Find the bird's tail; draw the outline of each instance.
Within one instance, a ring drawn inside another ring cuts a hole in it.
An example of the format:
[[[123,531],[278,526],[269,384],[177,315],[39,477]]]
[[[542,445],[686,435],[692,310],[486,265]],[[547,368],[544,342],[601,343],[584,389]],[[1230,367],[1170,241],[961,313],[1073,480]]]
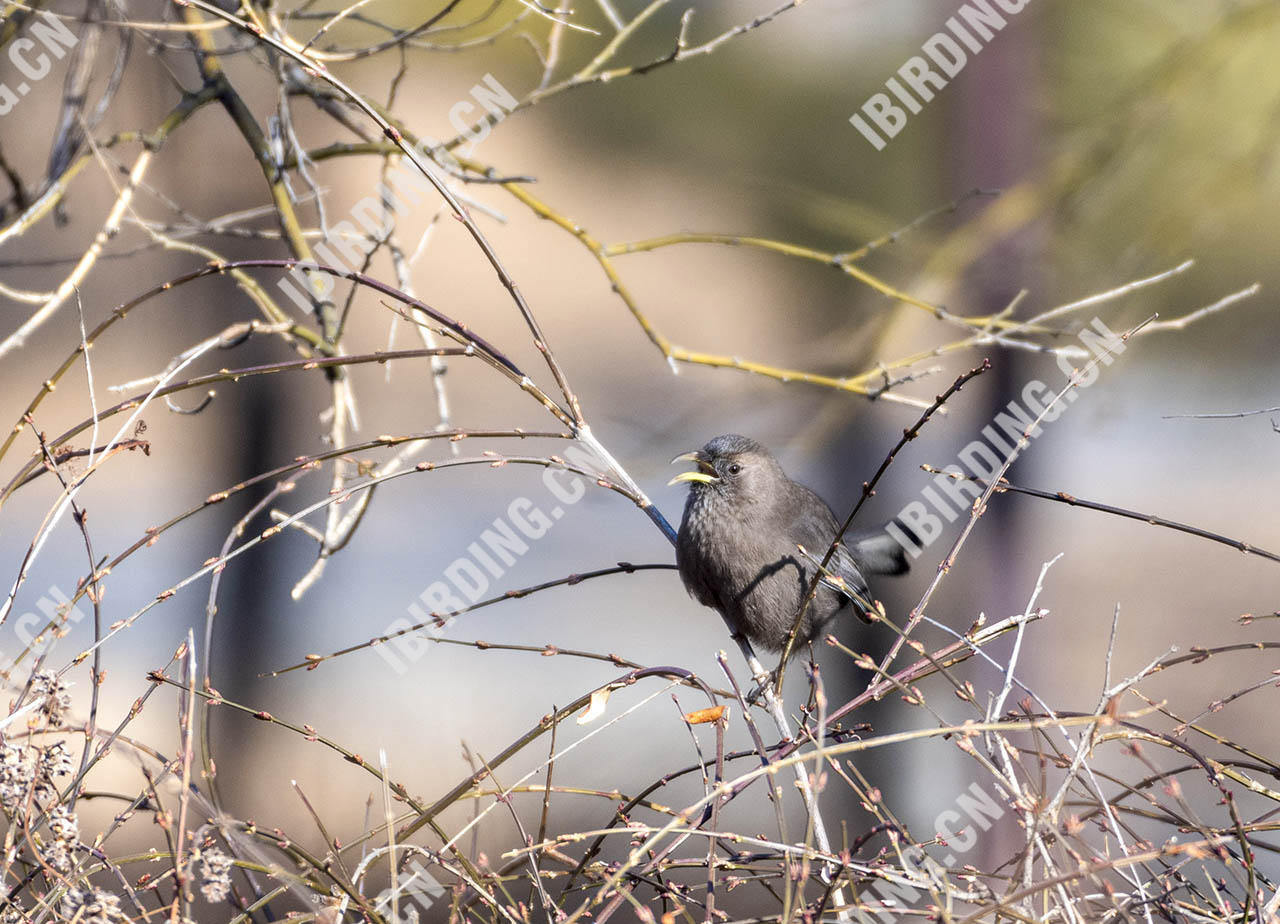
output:
[[[900,542],[883,527],[875,530],[857,534],[845,540],[845,544],[850,548],[860,568],[867,573],[893,575],[908,572],[910,565],[906,551]],[[920,543],[918,538],[910,528],[900,521],[894,521],[892,524],[905,535],[907,539],[918,547]]]

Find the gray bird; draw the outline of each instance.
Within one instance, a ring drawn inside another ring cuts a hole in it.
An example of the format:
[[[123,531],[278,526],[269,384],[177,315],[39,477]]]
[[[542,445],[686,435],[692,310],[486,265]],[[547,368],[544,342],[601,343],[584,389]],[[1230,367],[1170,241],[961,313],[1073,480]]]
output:
[[[686,453],[671,461],[696,462],[698,469],[677,475],[669,484],[688,482],[690,488],[676,545],[676,560],[681,577],[691,596],[725,616],[732,626],[755,645],[777,653],[784,648],[792,623],[818,567],[799,553],[800,544],[820,562],[840,527],[830,507],[812,490],[791,480],[766,448],[741,435],[722,435],[711,440],[701,450]],[[850,608],[867,623],[871,598],[864,574],[901,574],[909,568],[902,546],[882,529],[846,537],[829,564],[828,571],[843,581],[845,593],[825,579],[807,610],[796,641],[813,642],[839,614]]]

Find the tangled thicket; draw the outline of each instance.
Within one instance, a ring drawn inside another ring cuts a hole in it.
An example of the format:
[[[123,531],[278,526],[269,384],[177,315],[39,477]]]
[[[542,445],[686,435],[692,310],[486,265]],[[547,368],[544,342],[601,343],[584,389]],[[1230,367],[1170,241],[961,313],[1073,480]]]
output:
[[[556,707],[463,779],[418,798],[376,762],[305,724],[220,695],[196,633],[149,676],[131,709],[115,717],[100,710],[104,651],[148,627],[145,615],[175,596],[208,584],[211,622],[225,565],[286,533],[315,543],[315,565],[296,579],[299,599],[326,581],[325,564],[353,541],[380,484],[463,466],[527,465],[567,471],[627,498],[670,539],[672,527],[595,433],[556,351],[484,228],[490,212],[473,190],[490,189],[573,235],[599,267],[602,280],[666,363],[720,367],[922,410],[911,439],[986,365],[965,374],[935,402],[911,393],[939,358],[1032,349],[1082,366],[1054,400],[1062,401],[1100,357],[1068,344],[1075,320],[1186,273],[1188,264],[1045,311],[960,315],[895,287],[862,265],[891,236],[840,254],[769,238],[686,231],[644,241],[606,243],[526,180],[462,152],[461,141],[549,98],[701,58],[790,14],[797,0],[699,40],[692,10],[680,17],[665,54],[633,61],[626,51],[663,0],[619,22],[576,70],[561,55],[587,15],[498,0],[465,15],[449,0],[411,28],[393,26],[363,2],[334,12],[188,0],[136,9],[87,0],[82,10],[51,14],[75,33],[48,175],[29,189],[13,169],[0,244],[54,222],[82,175],[110,175],[115,199],[94,240],[47,292],[4,292],[33,308],[0,343],[6,364],[52,316],[79,312],[81,333],[21,386],[25,409],[0,447],[6,534],[29,534],[0,621],[34,593],[26,579],[56,528],[78,532],[87,555],[74,569],[76,591],[6,664],[11,706],[0,724],[0,807],[4,808],[3,922],[85,924],[163,920],[477,921],[734,920],[1154,921],[1280,921],[1271,830],[1280,799],[1272,740],[1229,741],[1207,719],[1244,695],[1273,686],[1275,640],[1155,653],[1136,675],[1105,678],[1092,713],[1061,712],[1019,674],[1019,653],[1047,615],[1036,603],[1053,570],[1025,576],[1030,593],[1023,612],[980,622],[936,648],[916,641],[937,587],[965,570],[961,549],[989,505],[1017,487],[998,478],[983,483],[929,590],[905,620],[879,620],[895,645],[884,659],[842,649],[872,680],[856,698],[830,703],[819,671],[809,670],[806,700],[787,709],[749,650],[759,704],[723,655],[718,679],[574,648],[563,638],[539,653],[614,664],[617,678]],[[678,346],[650,318],[618,267],[625,255],[694,243],[728,244],[824,264],[907,310],[927,312],[956,339],[840,377]],[[187,393],[254,376],[302,376],[326,397],[324,447],[214,493],[121,548],[101,548],[80,503],[95,474],[129,451],[150,452],[142,414]],[[283,831],[270,816],[236,817],[218,790],[207,713],[232,710],[298,745],[366,770],[385,810],[362,831],[337,831],[299,789],[310,825]],[[433,53],[525,39],[536,51],[544,79],[452,140],[433,141],[340,78],[349,62],[371,57],[403,62],[387,97],[406,74],[429,70]],[[202,128],[195,113],[221,108],[219,131],[233,131],[262,169],[259,207],[211,222],[149,190],[146,177],[173,137]],[[858,754],[924,741],[961,751],[987,783],[962,795],[944,830],[913,831],[859,768]],[[454,215],[511,298],[512,324],[483,331],[418,299],[409,278],[438,218]],[[655,753],[650,784],[630,793],[584,786],[552,771],[567,750],[602,748],[668,695],[699,697],[698,708],[679,707],[700,759],[692,764]],[[250,509],[200,567],[133,613],[103,603],[112,572],[186,522],[234,498]],[[353,369],[392,362],[429,364],[438,419],[430,430],[406,423],[406,434],[355,439]],[[214,277],[235,282],[237,321],[171,357],[150,354],[137,310],[187,294]],[[77,421],[58,432],[41,406],[91,365],[90,347],[137,327],[134,350],[154,374],[121,387],[123,401],[104,407],[86,390]],[[475,361],[547,416],[547,430],[481,429],[452,421],[446,368]],[[79,289],[124,230],[187,261],[168,278],[110,309],[80,302]],[[376,212],[368,224],[332,220],[318,164],[377,158]],[[173,108],[154,124],[125,127],[117,91],[143,56],[174,69]],[[352,313],[373,310],[413,331],[421,345],[389,352],[347,352]],[[1176,318],[1149,321],[1126,332],[1126,342],[1204,322],[1255,293],[1254,286]],[[509,605],[545,589],[670,565],[662,562],[603,569],[508,592],[464,608]],[[176,733],[166,741],[137,740],[131,726],[152,698],[177,708]],[[311,669],[348,652],[428,634],[461,613],[433,613],[429,620],[294,666]],[[501,815],[520,833],[498,857],[468,848],[470,831]],[[1204,699],[1199,714],[1183,715],[1147,688],[1172,671]],[[863,730],[859,710],[890,696],[909,707],[899,730]],[[771,832],[736,830],[721,822],[744,800],[767,806],[777,824]],[[1236,540],[1128,510],[1105,509],[1253,552],[1265,568],[1280,558]],[[33,523],[13,522],[11,500],[57,482]],[[77,607],[92,608],[92,643],[72,652],[62,643]],[[406,181],[435,198],[427,222],[401,214]],[[10,47],[46,13],[14,8],[0,38]],[[980,690],[956,668],[976,658],[997,666],[998,685]],[[986,832],[1008,855],[979,869],[963,857]],[[1214,690],[1202,666],[1230,658],[1239,685]],[[573,800],[584,827],[559,831],[548,821],[561,800]],[[287,507],[295,485],[320,475],[329,481],[317,500]],[[279,357],[266,364],[234,363],[235,351],[266,340]],[[331,120],[329,136],[294,124],[304,102]],[[670,802],[668,786],[698,779],[703,794],[688,805]],[[851,798],[873,819],[859,828],[830,809]],[[533,341],[546,369],[523,369],[512,347]],[[223,250],[239,238],[258,243],[264,256],[235,260]],[[727,750],[731,724],[747,723],[752,747]],[[279,298],[310,285],[304,319]],[[89,828],[81,811],[90,800],[114,806]],[[475,817],[451,830],[444,813],[470,803]],[[149,849],[127,854],[116,847],[126,829]],[[509,643],[451,641],[485,649],[536,650]],[[1013,649],[996,660],[986,649],[1012,637]],[[264,81],[275,104],[257,112]]]

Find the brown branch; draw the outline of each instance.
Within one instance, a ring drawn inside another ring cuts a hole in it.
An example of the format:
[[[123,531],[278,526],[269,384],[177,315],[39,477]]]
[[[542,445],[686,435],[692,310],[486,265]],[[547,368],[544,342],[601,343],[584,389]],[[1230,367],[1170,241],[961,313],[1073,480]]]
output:
[[[1251,554],[1280,563],[1280,555],[1244,541],[1224,536],[1204,529],[1150,514],[1083,499],[1064,492],[1051,492],[1015,485],[1002,478],[995,484],[995,493],[1011,492],[1066,504],[1138,521],[1192,535],[1225,545],[1247,554]],[[972,482],[986,489],[991,486],[988,482],[976,476],[941,470],[929,465],[921,465],[924,471]]]

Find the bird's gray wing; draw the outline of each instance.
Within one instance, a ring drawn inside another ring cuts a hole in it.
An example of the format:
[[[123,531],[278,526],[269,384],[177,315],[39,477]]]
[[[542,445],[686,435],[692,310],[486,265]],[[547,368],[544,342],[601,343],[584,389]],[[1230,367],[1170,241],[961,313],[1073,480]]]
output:
[[[825,555],[839,527],[831,510],[814,492],[796,483],[792,509],[798,514],[794,526],[794,538],[797,543],[804,545],[809,554],[820,561]],[[869,589],[858,560],[845,545],[841,544],[836,549],[826,570],[839,581],[824,579],[824,583],[854,603],[854,608],[863,619],[869,621],[867,614],[871,600]]]
[[[872,601],[868,585],[859,566],[859,562],[842,543],[835,551],[827,570],[841,579],[842,585],[827,580],[827,584],[853,602],[855,610],[864,621],[870,622],[869,614]]]

